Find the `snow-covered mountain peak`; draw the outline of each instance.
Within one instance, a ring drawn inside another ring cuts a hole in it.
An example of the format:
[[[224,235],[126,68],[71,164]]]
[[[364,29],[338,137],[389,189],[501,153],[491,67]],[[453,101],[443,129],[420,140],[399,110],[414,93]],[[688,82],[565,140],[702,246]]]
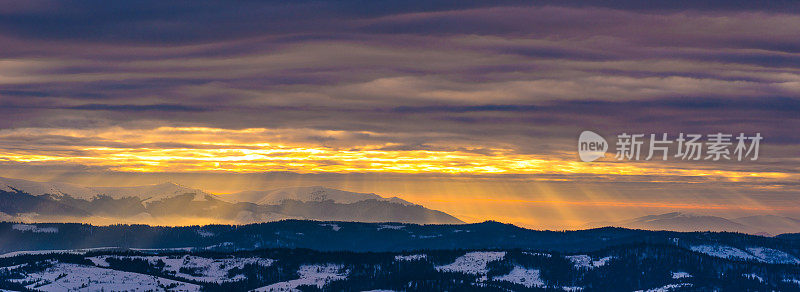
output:
[[[203,201],[209,198],[220,199],[231,202],[246,202],[272,205],[291,200],[306,202],[315,202],[332,201],[342,204],[347,204],[369,200],[374,200],[395,203],[410,206],[414,204],[396,197],[383,197],[373,193],[363,193],[346,191],[320,186],[288,187],[262,191],[247,191],[221,196],[214,195],[202,190],[171,182],[166,182],[149,185],[121,187],[86,187],[72,184],[56,182],[38,182],[19,179],[4,178],[0,177],[0,190],[11,192],[24,192],[35,196],[48,195],[55,199],[60,199],[67,195],[73,198],[90,200],[98,196],[108,196],[116,199],[128,197],[137,197],[146,202],[152,202],[181,195],[194,194],[194,201]]]
[[[66,196],[78,199],[91,199],[101,195],[109,196],[113,198],[136,197],[146,201],[155,201],[180,195],[189,194],[195,194],[195,201],[204,200],[208,197],[213,197],[215,196],[201,190],[192,188],[169,182],[151,185],[124,187],[85,187],[68,183],[52,182],[40,182],[18,179],[4,178],[0,177],[0,190],[10,192],[24,192],[35,196],[48,195],[55,199],[60,199]]]
[[[68,216],[89,218],[96,215],[124,222],[148,222],[185,217],[194,220],[198,218],[231,222],[251,223],[293,218],[319,220],[375,222],[401,222],[426,224],[463,223],[459,219],[440,211],[428,209],[394,197],[386,198],[370,193],[356,193],[317,186],[246,192],[233,195],[214,195],[201,190],[170,182],[139,186],[113,187],[86,187],[57,183],[35,182],[20,180],[2,180],[0,185],[7,192],[0,192],[2,196],[11,198],[12,203],[0,206],[0,215],[11,214],[6,220],[12,221],[24,214],[42,214],[41,216]],[[250,204],[236,204],[239,202],[252,202],[263,206],[254,206]],[[32,200],[38,204],[28,204]],[[17,201],[12,196],[19,196]]]
[[[196,189],[170,182],[166,182],[160,184],[126,187],[92,187],[97,193],[115,198],[130,197],[138,197],[146,201],[156,201],[180,195],[189,194],[193,194],[195,202],[196,201],[206,200],[207,197],[216,197],[211,194],[198,189]]]
[[[304,202],[313,202],[332,201],[342,204],[348,204],[368,200],[386,201],[406,205],[415,205],[411,203],[396,197],[385,198],[373,193],[362,193],[339,190],[320,186],[310,186],[306,187],[289,187],[263,191],[247,191],[221,196],[226,200],[238,202],[248,202],[258,204],[274,205],[289,200],[294,200]]]
[[[50,195],[55,198],[59,198],[65,195],[69,195],[73,197],[93,197],[97,194],[94,190],[85,187],[67,183],[51,182],[38,182],[25,180],[0,177],[0,190],[10,192],[23,192],[35,196],[46,195]]]

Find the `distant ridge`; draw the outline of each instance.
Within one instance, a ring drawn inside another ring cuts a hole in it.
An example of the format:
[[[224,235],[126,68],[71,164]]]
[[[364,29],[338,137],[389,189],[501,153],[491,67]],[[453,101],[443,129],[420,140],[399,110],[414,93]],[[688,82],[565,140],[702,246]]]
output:
[[[407,205],[415,205],[398,197],[385,198],[373,193],[362,193],[352,192],[317,186],[311,186],[309,187],[289,187],[263,191],[245,191],[221,196],[222,199],[235,202],[248,202],[258,204],[279,204],[288,200],[294,200],[304,202],[319,202],[331,200],[337,203],[347,204],[361,201],[370,200],[387,201]]]
[[[0,177],[0,191],[5,191],[10,192],[21,191],[34,196],[48,195],[55,199],[59,199],[66,195],[76,199],[91,199],[103,195],[118,199],[126,197],[138,197],[145,200],[158,200],[188,193],[197,194],[201,199],[207,196],[215,196],[201,190],[188,187],[169,182],[158,184],[127,187],[86,187],[74,184],[57,182],[40,182]]]
[[[180,218],[210,222],[243,224],[288,219],[329,220],[363,222],[398,222],[428,224],[464,223],[460,220],[443,212],[426,208],[395,197],[386,198],[370,193],[356,193],[317,186],[286,188],[264,191],[250,191],[227,195],[216,195],[197,189],[169,182],[159,184],[128,187],[86,187],[65,183],[38,182],[0,177],[0,220],[12,220],[38,222],[62,222],[67,218],[72,222],[84,222],[100,218],[104,222],[121,223],[162,224],[172,222],[181,222]],[[165,221],[158,218],[170,218]]]
[[[769,236],[786,233],[795,233],[800,232],[800,220],[792,218],[772,215],[760,215],[743,217],[731,219],[715,216],[702,215],[679,212],[672,212],[663,214],[643,216],[627,220],[612,222],[594,222],[586,225],[590,228],[608,226],[650,230],[664,230],[685,232],[700,231],[719,231],[737,232]]]

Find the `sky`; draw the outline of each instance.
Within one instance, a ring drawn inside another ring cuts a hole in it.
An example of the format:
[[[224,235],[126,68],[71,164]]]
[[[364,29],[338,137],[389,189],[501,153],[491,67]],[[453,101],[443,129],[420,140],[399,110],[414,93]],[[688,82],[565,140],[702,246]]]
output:
[[[800,217],[800,29],[800,3],[788,1],[492,1],[0,1],[0,176],[46,181],[63,181],[96,186],[149,184],[172,181],[222,194],[249,189],[266,189],[297,185],[319,185],[399,197],[452,214],[466,221],[496,220],[536,228],[577,228],[591,221],[615,220],[674,211],[730,216],[769,214]],[[615,160],[613,144],[620,133],[667,134],[672,140],[682,133],[763,135],[758,160],[643,161]],[[603,159],[589,163],[578,160],[577,138],[584,129],[601,134],[613,145]]]

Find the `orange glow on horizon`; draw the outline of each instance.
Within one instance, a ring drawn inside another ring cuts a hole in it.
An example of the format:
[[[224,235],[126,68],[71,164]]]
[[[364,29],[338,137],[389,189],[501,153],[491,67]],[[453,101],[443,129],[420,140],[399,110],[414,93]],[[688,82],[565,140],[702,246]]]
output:
[[[449,145],[438,150],[391,150],[392,144],[372,144],[367,141],[349,141],[347,145],[320,146],[318,142],[302,140],[304,136],[315,135],[337,138],[361,134],[378,135],[373,133],[352,133],[343,131],[287,130],[255,128],[238,130],[195,127],[161,127],[153,129],[125,129],[115,128],[84,130],[50,129],[20,129],[0,131],[0,138],[12,136],[61,136],[92,141],[97,145],[80,146],[64,145],[54,149],[2,149],[0,155],[7,161],[32,164],[39,163],[83,165],[125,172],[229,172],[242,173],[280,171],[303,173],[378,173],[505,174],[544,174],[631,175],[717,177],[733,181],[751,178],[758,179],[784,179],[794,175],[780,172],[750,172],[714,169],[669,168],[653,163],[585,163],[574,160],[569,153],[547,156],[518,153],[510,147],[487,146]]]
[[[713,204],[681,203],[642,202],[604,201],[577,201],[555,200],[534,200],[512,199],[465,198],[461,199],[455,200],[433,199],[428,202],[451,203],[465,203],[469,202],[476,203],[524,204],[566,205],[596,206],[601,207],[625,207],[658,208],[689,209],[704,210],[738,210],[761,211],[796,211],[800,210],[800,206],[780,207],[747,206],[739,205]]]

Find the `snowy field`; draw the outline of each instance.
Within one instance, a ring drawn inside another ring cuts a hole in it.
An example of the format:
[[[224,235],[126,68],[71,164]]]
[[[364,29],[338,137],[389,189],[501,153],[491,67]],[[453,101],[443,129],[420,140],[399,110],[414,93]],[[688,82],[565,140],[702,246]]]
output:
[[[30,255],[60,254],[68,254],[83,255],[91,251],[99,251],[106,250],[119,249],[116,247],[100,247],[98,248],[75,249],[71,250],[44,250],[22,251],[18,251],[1,254],[0,258],[8,258],[17,256]]]
[[[674,291],[678,289],[690,287],[693,285],[690,283],[679,283],[677,284],[669,284],[661,287],[645,290],[639,290],[635,292],[663,292]]]
[[[597,289],[594,283],[586,282],[584,277],[603,277],[612,273],[637,276],[640,271],[630,270],[632,260],[621,253],[567,255],[529,251],[462,251],[457,253],[428,250],[424,252],[372,253],[323,252],[286,249],[227,253],[205,251],[199,252],[139,252],[112,247],[104,248],[72,250],[19,251],[0,256],[0,284],[16,286],[17,290],[52,291],[196,291],[204,289],[235,291],[251,289],[258,291],[299,291],[309,287],[336,290],[344,286],[375,282],[360,288],[391,288],[397,291],[431,289],[431,279],[441,279],[435,287],[452,288],[453,283],[462,284],[459,289],[501,287],[510,291],[541,288],[568,291],[577,291]],[[732,274],[732,278],[779,288],[774,291],[792,291],[800,286],[800,281],[793,272],[799,262],[796,256],[780,250],[763,247],[742,248],[724,245],[699,245],[690,247],[695,252],[681,251],[683,255],[707,260],[706,255],[735,260],[721,263],[741,265],[758,265],[760,269]],[[702,281],[709,278],[709,271],[698,270],[696,265],[673,264],[667,269],[649,276],[656,280],[636,285],[628,285],[626,291],[672,291],[707,288]],[[420,272],[425,273],[423,277],[405,279],[400,283],[393,282],[394,272],[402,272],[401,277],[417,277]],[[771,274],[781,269],[789,271],[777,280]],[[573,280],[555,278],[566,273],[574,275]],[[742,258],[752,262],[741,262]]]
[[[470,252],[458,258],[452,263],[447,265],[435,267],[438,271],[455,272],[476,275],[484,275],[488,272],[487,265],[490,262],[500,260],[506,255],[506,252]]]
[[[28,274],[25,278],[12,280],[18,283],[25,284],[27,289],[42,291],[162,291],[168,288],[172,291],[200,291],[200,286],[193,284],[176,281],[148,275],[114,270],[104,268],[64,263],[57,263],[41,272]]]
[[[501,276],[494,277],[493,280],[498,281],[504,281],[522,285],[529,288],[538,287],[544,287],[545,283],[540,276],[540,270],[536,269],[527,269],[519,266],[515,266],[509,274]]]
[[[215,259],[186,255],[178,257],[156,256],[130,256],[126,257],[114,256],[100,256],[87,258],[96,265],[102,267],[109,267],[108,258],[113,258],[142,259],[154,264],[160,261],[165,263],[164,270],[180,278],[196,281],[210,283],[217,283],[242,280],[244,276],[238,275],[230,278],[227,273],[234,268],[242,269],[245,265],[254,264],[264,267],[272,266],[273,260],[261,258],[229,258]],[[193,274],[188,274],[180,270],[192,270]]]
[[[752,247],[745,249],[750,253],[756,257],[760,261],[768,263],[779,264],[800,264],[800,260],[793,256],[789,254],[782,251],[768,248],[758,247]]]
[[[712,256],[722,258],[732,259],[751,260],[757,259],[752,255],[740,249],[733,247],[729,246],[715,245],[700,245],[698,246],[692,246],[691,249],[693,251],[698,252]]]
[[[612,257],[607,257],[601,258],[595,262],[589,255],[574,255],[572,256],[566,256],[565,258],[572,262],[576,268],[580,269],[581,268],[591,269],[604,266],[611,260],[614,258]]]
[[[692,275],[686,272],[671,272],[672,278],[672,279],[676,279],[689,278],[693,277]]]
[[[395,260],[398,261],[411,261],[422,260],[427,258],[427,255],[423,254],[415,254],[411,255],[399,255],[395,256]]]
[[[800,264],[800,260],[793,256],[785,252],[779,250],[762,247],[751,247],[744,250],[730,246],[718,245],[699,245],[697,246],[692,246],[690,250],[712,256],[722,258],[740,260],[753,260],[766,263],[779,264]]]
[[[299,291],[297,287],[304,285],[314,286],[320,288],[333,281],[346,279],[349,271],[343,269],[341,266],[333,264],[327,264],[323,265],[304,265],[299,268],[297,272],[300,278],[292,280],[273,284],[256,289],[253,291]]]
[[[43,233],[57,233],[59,228],[55,227],[40,227],[36,225],[30,224],[13,224],[12,229],[24,232]]]

